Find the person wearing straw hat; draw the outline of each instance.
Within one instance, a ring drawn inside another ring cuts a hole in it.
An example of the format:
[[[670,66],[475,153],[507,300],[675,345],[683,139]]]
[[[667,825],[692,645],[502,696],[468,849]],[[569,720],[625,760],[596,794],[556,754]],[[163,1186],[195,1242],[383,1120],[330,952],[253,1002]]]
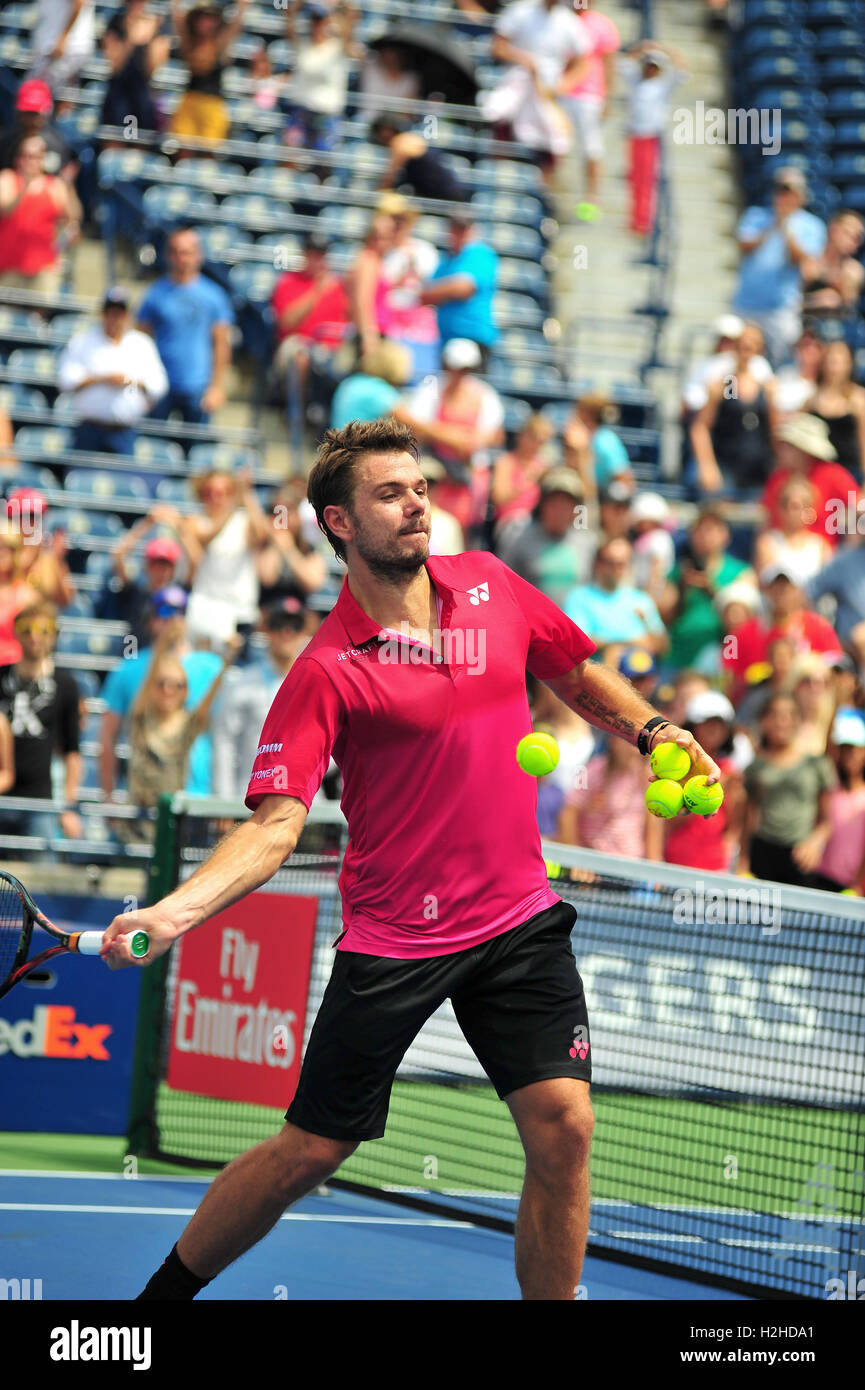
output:
[[[760,502],[767,512],[771,526],[782,530],[782,518],[779,505],[780,494],[787,483],[794,476],[803,476],[811,483],[816,495],[814,518],[808,528],[825,536],[833,548],[837,546],[840,538],[851,530],[855,533],[855,507],[860,490],[854,476],[837,461],[836,452],[829,438],[829,428],[825,421],[809,414],[797,413],[781,424],[776,433],[776,450],[778,465],[769,477]]]

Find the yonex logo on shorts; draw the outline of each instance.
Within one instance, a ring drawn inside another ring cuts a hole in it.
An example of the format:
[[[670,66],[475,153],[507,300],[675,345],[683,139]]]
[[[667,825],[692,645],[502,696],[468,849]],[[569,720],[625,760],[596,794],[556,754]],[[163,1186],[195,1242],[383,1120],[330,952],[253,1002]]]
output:
[[[573,1058],[579,1057],[583,1061],[588,1055],[589,1049],[588,1030],[585,1025],[579,1025],[574,1030],[573,1044],[569,1050],[569,1055]]]

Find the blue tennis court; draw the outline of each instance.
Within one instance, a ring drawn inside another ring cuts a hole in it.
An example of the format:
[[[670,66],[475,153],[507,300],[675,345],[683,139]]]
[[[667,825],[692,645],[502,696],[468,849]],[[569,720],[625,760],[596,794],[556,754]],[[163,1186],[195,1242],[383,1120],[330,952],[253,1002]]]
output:
[[[269,1237],[227,1270],[199,1297],[203,1300],[517,1300],[520,1294],[513,1271],[513,1238],[461,1220],[420,1212],[372,1198],[332,1190],[306,1198],[283,1217]],[[0,1170],[0,1276],[40,1281],[44,1300],[132,1300],[172,1246],[201,1199],[209,1179],[166,1175],[126,1178],[121,1175]],[[617,1301],[737,1300],[739,1295],[589,1257],[582,1277],[581,1298]]]

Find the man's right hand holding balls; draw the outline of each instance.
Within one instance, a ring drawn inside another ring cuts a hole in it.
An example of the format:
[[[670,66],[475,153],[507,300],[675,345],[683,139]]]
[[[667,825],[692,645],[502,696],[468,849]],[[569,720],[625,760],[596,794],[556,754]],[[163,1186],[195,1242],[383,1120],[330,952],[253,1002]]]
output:
[[[724,796],[719,768],[688,731],[666,723],[654,731],[654,739],[650,738],[650,764],[653,775],[645,795],[647,807],[651,813],[664,819],[691,813],[703,816],[713,815],[721,806]]]

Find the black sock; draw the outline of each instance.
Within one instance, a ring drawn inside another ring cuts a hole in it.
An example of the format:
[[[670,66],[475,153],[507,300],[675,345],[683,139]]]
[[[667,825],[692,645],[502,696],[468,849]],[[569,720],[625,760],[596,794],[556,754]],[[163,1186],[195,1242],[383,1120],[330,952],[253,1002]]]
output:
[[[187,1269],[180,1259],[175,1245],[160,1267],[151,1278],[145,1289],[134,1301],[192,1300],[211,1280],[200,1278]]]

